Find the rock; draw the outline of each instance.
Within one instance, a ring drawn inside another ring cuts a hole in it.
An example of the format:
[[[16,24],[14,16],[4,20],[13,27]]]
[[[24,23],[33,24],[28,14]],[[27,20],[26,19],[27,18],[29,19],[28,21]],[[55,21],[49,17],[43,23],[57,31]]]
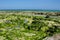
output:
[[[56,34],[51,37],[47,37],[44,39],[42,40],[60,40],[60,33],[58,34]]]

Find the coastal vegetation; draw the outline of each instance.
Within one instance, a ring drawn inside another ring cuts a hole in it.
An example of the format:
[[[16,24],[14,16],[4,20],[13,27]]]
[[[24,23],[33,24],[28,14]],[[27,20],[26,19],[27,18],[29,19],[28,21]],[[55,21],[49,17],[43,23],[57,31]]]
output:
[[[11,12],[7,11],[9,12],[3,11],[4,12],[0,11],[0,40],[42,40],[46,38],[47,37],[54,36],[52,35],[60,33],[60,12],[16,12],[12,11],[14,12]]]

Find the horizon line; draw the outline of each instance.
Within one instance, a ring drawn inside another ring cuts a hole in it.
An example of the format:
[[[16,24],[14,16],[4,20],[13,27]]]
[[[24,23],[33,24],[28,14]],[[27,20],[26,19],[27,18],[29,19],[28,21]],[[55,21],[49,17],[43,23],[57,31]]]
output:
[[[60,10],[58,9],[0,9],[1,10]]]

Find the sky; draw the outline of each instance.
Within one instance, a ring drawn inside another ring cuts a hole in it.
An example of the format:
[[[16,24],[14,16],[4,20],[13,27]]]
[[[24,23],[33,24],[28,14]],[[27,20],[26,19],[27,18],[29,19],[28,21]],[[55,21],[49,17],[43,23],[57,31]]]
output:
[[[0,9],[47,9],[56,10],[60,10],[60,0],[0,0]]]

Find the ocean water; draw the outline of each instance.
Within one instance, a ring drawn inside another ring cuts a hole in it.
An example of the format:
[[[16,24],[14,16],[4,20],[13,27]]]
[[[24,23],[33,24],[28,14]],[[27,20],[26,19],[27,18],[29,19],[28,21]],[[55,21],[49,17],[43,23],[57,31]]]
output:
[[[10,12],[15,11],[19,12],[22,11],[32,11],[43,12],[60,12],[60,10],[47,10],[35,9],[2,9],[4,10],[0,10],[1,11],[12,11]]]

